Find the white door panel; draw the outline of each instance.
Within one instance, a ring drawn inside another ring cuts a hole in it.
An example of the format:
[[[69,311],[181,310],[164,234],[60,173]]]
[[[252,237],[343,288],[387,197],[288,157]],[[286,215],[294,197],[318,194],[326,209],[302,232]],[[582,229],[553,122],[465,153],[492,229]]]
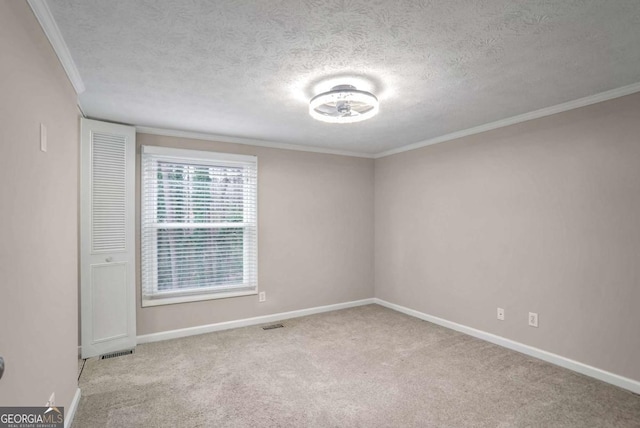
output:
[[[93,317],[92,327],[93,331],[92,344],[126,337],[128,333],[127,326],[127,313],[128,303],[126,269],[126,262],[117,263],[95,264],[91,266],[91,297]]]
[[[133,348],[136,344],[135,311],[135,251],[134,247],[135,171],[135,128],[127,126],[82,119],[81,130],[81,244],[80,252],[81,276],[81,315],[82,357],[86,358],[110,352]]]

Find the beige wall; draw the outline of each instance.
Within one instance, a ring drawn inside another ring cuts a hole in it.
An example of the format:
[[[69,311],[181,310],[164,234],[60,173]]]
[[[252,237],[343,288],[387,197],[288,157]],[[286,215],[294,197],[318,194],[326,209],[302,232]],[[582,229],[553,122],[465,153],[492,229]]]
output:
[[[143,134],[137,134],[137,145],[153,145],[254,155],[258,155],[259,189],[259,290],[266,291],[267,301],[259,304],[257,296],[251,296],[142,308],[140,302],[140,269],[137,274],[137,330],[139,335],[338,303],[373,297],[373,159],[339,156]],[[138,182],[136,233],[139,247],[139,186]],[[138,148],[138,181],[139,175],[139,152]]]
[[[53,50],[26,2],[20,1],[0,1],[0,202],[0,353],[6,360],[5,376],[0,380],[0,405],[43,406],[53,391],[56,395],[56,404],[68,408],[77,389],[77,280],[78,114],[75,94]],[[46,125],[48,133],[48,152],[39,151],[40,122]]]
[[[375,161],[375,295],[382,299],[543,349],[639,381],[640,377],[640,93],[564,113],[380,159]],[[539,328],[527,327],[528,311],[539,312]],[[496,321],[496,307],[506,308],[506,321]]]

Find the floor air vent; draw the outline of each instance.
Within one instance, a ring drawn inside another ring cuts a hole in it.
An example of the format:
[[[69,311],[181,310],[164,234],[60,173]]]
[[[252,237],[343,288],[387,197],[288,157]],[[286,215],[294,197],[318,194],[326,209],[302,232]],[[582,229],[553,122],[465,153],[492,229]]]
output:
[[[274,325],[270,325],[262,327],[264,331],[265,330],[268,330],[280,328],[282,328],[285,326],[282,324],[272,324]]]
[[[123,350],[125,351],[121,351],[100,355],[100,360],[108,359],[122,356],[126,355],[130,355],[134,353],[134,350]]]

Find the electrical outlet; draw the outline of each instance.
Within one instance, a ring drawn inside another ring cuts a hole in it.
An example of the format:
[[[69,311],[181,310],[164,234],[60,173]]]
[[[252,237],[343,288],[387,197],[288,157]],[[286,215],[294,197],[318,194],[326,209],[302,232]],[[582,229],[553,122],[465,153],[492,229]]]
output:
[[[499,320],[503,320],[504,322],[505,317],[505,313],[503,308],[497,308],[497,319]]]
[[[536,327],[537,329],[538,325],[538,315],[537,313],[529,312],[528,322],[529,326]]]
[[[266,300],[266,292],[262,291],[264,292],[259,292],[259,302],[265,302]]]

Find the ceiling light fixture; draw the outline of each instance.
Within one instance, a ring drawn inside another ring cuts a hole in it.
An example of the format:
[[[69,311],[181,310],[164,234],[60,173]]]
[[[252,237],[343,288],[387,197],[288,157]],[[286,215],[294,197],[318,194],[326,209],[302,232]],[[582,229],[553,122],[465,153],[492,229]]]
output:
[[[311,99],[309,105],[309,113],[315,119],[326,122],[333,123],[351,123],[358,122],[369,119],[377,114],[379,110],[379,103],[377,98],[372,94],[366,91],[358,90],[353,85],[339,85],[332,88],[330,91],[319,94]]]

